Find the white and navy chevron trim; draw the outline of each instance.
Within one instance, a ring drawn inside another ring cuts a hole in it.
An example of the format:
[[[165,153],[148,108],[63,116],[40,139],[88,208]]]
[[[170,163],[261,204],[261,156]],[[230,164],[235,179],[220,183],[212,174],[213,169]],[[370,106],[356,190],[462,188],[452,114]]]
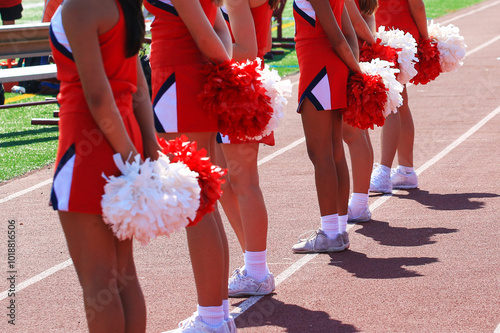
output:
[[[309,1],[305,0],[294,0],[293,7],[294,10],[302,17],[314,27],[315,27],[316,17],[315,11],[314,10]]]
[[[177,109],[177,95],[176,88],[175,73],[172,73],[164,83],[159,90],[153,102],[153,106],[155,126],[158,133],[174,133],[178,132]]]
[[[303,100],[307,97],[311,102],[315,106],[316,110],[331,110],[331,99],[330,86],[327,73],[326,67],[325,66],[311,82],[302,95],[300,99],[299,108]]]
[[[172,15],[179,16],[171,1],[169,0],[146,0],[147,2],[153,6],[168,12],[172,14]]]
[[[74,61],[71,48],[64,29],[62,21],[61,10],[61,5],[56,11],[51,21],[49,32],[49,35],[53,45],[58,51],[73,61]]]
[[[61,159],[59,163],[56,171],[54,177],[51,193],[51,203],[54,210],[64,211],[68,211],[68,209],[72,183],[74,166],[76,157],[75,148],[74,144],[70,146]]]
[[[226,10],[225,5],[222,5],[220,8],[221,11],[223,16],[224,20],[229,23],[229,17],[227,12],[227,8]]]

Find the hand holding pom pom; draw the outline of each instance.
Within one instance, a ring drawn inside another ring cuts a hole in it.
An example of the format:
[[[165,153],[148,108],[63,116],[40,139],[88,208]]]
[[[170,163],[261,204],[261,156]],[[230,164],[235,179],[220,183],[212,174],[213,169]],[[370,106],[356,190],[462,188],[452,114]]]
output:
[[[370,45],[366,42],[363,43],[360,48],[360,62],[369,62],[374,59],[378,59],[387,61],[393,64],[390,66],[397,68],[398,66],[398,51],[401,51],[401,49],[396,49],[390,46],[382,44],[382,41],[379,37],[374,44]]]
[[[416,85],[420,84],[424,85],[437,78],[442,71],[440,63],[440,53],[437,47],[437,43],[436,43],[429,39],[421,39],[418,45],[418,50],[417,54],[418,62],[415,66],[418,73],[409,81]]]
[[[123,175],[117,177],[113,176],[107,178],[107,183],[104,188],[105,192],[101,202],[104,220],[112,229],[118,239],[123,240],[134,237],[144,245],[158,236],[167,235],[187,225],[190,219],[195,218],[200,200],[200,188],[197,180],[198,174],[190,170],[185,164],[179,163],[171,164],[167,156],[161,154],[157,161],[151,161],[147,158],[144,163],[140,163],[140,155],[137,155],[132,163],[123,163],[119,154],[114,154],[115,163]]]
[[[222,178],[226,171],[211,163],[205,149],[197,150],[197,146],[196,142],[188,142],[186,136],[182,135],[181,137],[174,140],[165,141],[164,139],[160,139],[160,143],[163,153],[172,156],[172,163],[180,162],[185,165],[198,174],[198,182],[201,189],[199,207],[195,217],[191,217],[188,226],[196,225],[202,218],[207,213],[214,211],[214,206],[216,202],[222,194],[221,185],[224,181]]]
[[[466,55],[466,45],[464,39],[459,32],[459,28],[451,24],[444,26],[431,20],[428,25],[428,32],[432,39],[436,40],[440,56],[440,64],[442,72],[452,72],[457,70],[463,65],[463,61]]]

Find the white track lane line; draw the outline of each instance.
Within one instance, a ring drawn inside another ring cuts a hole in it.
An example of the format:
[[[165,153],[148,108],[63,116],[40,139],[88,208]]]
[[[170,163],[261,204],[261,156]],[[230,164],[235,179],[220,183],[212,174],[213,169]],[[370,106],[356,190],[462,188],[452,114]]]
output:
[[[52,178],[50,178],[39,183],[26,189],[15,193],[4,198],[0,199],[0,204],[6,202],[23,195],[28,193],[39,188],[52,183]]]
[[[494,332],[495,333],[500,333],[500,323],[496,328]]]
[[[494,6],[500,4],[500,1],[496,1],[492,3],[468,12],[460,15],[458,15],[442,22],[439,23],[441,24],[447,24],[459,19],[472,15],[476,13]]]
[[[491,119],[500,113],[500,106],[499,106],[465,133],[444,149],[419,168],[416,172],[419,175],[440,160],[455,148],[476,132]],[[276,278],[276,287],[294,273],[304,266],[311,260],[315,258],[318,254],[308,254],[297,261],[279,275]],[[264,296],[252,296],[242,303],[231,312],[231,315],[234,319],[243,313],[263,297]],[[379,207],[399,191],[395,191],[391,194],[385,194],[370,205],[370,209],[372,212]],[[350,230],[355,224],[349,224],[346,230]],[[494,333],[500,333],[495,331]]]
[[[492,44],[500,39],[500,35],[499,35],[484,43],[470,51],[469,50],[466,54],[466,57],[470,56],[475,53]]]

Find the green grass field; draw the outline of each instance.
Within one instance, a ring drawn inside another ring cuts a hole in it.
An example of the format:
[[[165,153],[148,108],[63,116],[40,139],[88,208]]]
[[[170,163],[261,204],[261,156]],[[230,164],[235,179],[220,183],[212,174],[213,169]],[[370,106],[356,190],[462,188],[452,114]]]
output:
[[[51,118],[55,105],[29,107],[0,110],[0,185],[7,180],[20,176],[28,172],[42,167],[54,162],[57,148],[58,126],[34,126],[30,124],[31,118]],[[457,10],[480,2],[485,0],[424,0],[428,18],[434,18],[451,13]],[[274,60],[265,61],[276,70],[283,76],[298,72],[298,67],[295,50],[287,48],[282,50],[284,54],[275,56]],[[23,0],[24,11],[23,18],[15,23],[33,23],[41,21],[43,8],[40,4],[44,1],[36,0]],[[291,38],[294,34],[292,7],[293,1],[289,0],[283,14],[283,37]],[[22,101],[44,100],[45,96],[36,96]],[[8,93],[5,98],[10,98],[17,95]],[[276,30],[272,34],[276,38]]]

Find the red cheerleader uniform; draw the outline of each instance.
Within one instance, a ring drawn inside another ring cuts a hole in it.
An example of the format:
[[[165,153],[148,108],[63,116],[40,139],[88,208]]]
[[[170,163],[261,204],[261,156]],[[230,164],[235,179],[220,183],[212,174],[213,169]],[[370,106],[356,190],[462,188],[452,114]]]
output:
[[[55,210],[94,214],[102,214],[101,201],[106,181],[102,176],[119,175],[120,173],[113,160],[114,151],[96,123],[89,110],[72,52],[63,27],[60,7],[53,16],[50,27],[50,40],[54,58],[58,68],[57,78],[61,81],[58,99],[60,105],[59,122],[60,136],[50,203]],[[120,14],[119,20],[113,28],[98,37],[105,70],[118,108],[129,136],[138,152],[143,152],[142,137],[132,106],[132,94],[137,90],[137,57],[127,58],[125,53],[126,33],[125,22],[120,4],[116,1]],[[114,123],[100,125],[112,127]]]
[[[408,0],[379,0],[379,6],[375,14],[377,30],[379,26],[385,26],[386,30],[393,29],[398,29],[411,34],[415,39],[418,45],[420,38],[420,34],[411,12]]]
[[[257,44],[258,50],[257,57],[260,57],[264,65],[264,60],[265,50],[268,45],[268,35],[273,11],[267,2],[259,6],[251,9],[255,27]],[[259,140],[252,140],[244,141],[236,139],[230,140],[228,136],[218,133],[216,142],[225,144],[250,143],[258,142],[273,146],[275,145],[274,132],[271,133],[271,134]],[[223,6],[221,10],[230,32],[234,44],[235,41],[231,28],[228,15]]]
[[[296,27],[295,42],[296,40],[296,50],[300,69],[299,90],[299,103],[298,112],[303,99],[308,98],[317,110],[332,110],[346,108],[347,104],[347,91],[348,68],[336,54],[327,36],[320,23],[317,19],[313,8],[308,0],[295,0],[293,6],[294,16]],[[339,26],[341,26],[341,17],[344,6],[344,0],[329,0],[329,2]]]
[[[146,0],[144,4],[146,9],[155,16],[151,29],[152,39],[150,61],[152,72],[153,107],[156,131],[161,133],[198,132],[218,132],[217,118],[209,115],[199,102],[196,96],[202,91],[205,78],[201,72],[204,63],[208,61],[198,48],[189,31],[175,9],[170,0]],[[218,8],[209,0],[200,0],[201,5],[208,19],[213,27]]]

